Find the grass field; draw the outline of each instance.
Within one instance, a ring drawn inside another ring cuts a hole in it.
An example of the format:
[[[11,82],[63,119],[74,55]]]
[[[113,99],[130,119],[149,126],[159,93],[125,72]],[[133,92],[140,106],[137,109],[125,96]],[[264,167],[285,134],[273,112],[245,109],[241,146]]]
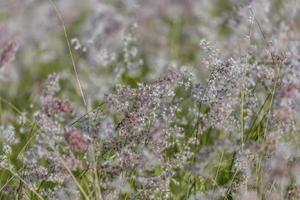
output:
[[[119,199],[132,200],[300,200],[300,44],[300,0],[77,0],[0,0],[0,199],[111,200]]]

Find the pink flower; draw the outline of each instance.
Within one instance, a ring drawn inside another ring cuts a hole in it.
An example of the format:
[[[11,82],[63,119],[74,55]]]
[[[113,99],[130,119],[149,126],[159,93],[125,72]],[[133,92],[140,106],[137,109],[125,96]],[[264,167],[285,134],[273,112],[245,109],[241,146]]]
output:
[[[71,114],[72,112],[72,108],[70,102],[67,100],[63,100],[56,97],[53,97],[46,101],[46,103],[44,103],[43,108],[44,112],[50,117],[54,115],[55,114]]]
[[[66,140],[70,147],[72,151],[77,152],[83,152],[87,150],[88,145],[86,141],[80,131],[81,130],[75,129],[71,129],[71,130],[67,132],[65,136]]]
[[[291,109],[292,108],[286,107],[282,107],[276,110],[275,111],[275,116],[280,118],[283,119],[291,120],[293,117],[293,113]]]
[[[282,97],[284,98],[288,98],[288,99],[292,98],[299,89],[299,86],[297,84],[293,83],[288,83],[290,84],[285,85],[282,92]]]
[[[15,54],[17,50],[17,47],[16,42],[12,41],[6,41],[3,45],[3,49],[0,55],[0,67],[1,67],[7,63],[11,62],[14,58]]]

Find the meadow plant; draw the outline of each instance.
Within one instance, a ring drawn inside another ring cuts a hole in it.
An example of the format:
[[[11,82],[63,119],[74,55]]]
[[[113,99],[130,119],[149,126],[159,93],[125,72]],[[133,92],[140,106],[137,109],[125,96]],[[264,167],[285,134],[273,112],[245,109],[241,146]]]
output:
[[[124,0],[106,1],[90,0],[83,2],[67,0],[27,0],[17,1],[0,2],[0,199],[95,199],[99,200],[130,199],[162,199],[215,200],[222,199],[261,200],[300,199],[299,121],[300,117],[300,58],[299,1],[255,0],[178,0],[152,1]]]

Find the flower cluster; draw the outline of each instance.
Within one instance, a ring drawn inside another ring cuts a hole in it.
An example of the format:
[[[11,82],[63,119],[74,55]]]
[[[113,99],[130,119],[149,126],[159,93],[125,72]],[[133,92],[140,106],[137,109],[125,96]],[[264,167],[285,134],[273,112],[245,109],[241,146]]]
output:
[[[192,200],[209,199],[273,200],[290,199],[300,199],[299,125],[300,119],[300,40],[299,19],[300,3],[296,1],[246,0],[153,0],[149,1],[129,0],[100,1],[96,0],[79,1],[65,0],[38,1],[34,0],[0,1],[0,199],[95,199],[104,200],[127,199],[188,199]]]

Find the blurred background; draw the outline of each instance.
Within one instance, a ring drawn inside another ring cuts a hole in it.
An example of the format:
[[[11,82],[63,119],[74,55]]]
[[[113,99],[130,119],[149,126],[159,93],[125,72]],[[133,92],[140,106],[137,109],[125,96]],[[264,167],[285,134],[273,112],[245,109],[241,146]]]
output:
[[[0,0],[0,95],[18,107],[25,110],[38,101],[42,81],[46,79],[49,73],[58,72],[62,74],[63,80],[63,94],[82,105],[66,40],[69,41],[82,86],[90,107],[99,100],[115,85],[120,83],[135,86],[140,82],[152,80],[171,67],[185,66],[191,69],[202,79],[206,77],[206,70],[201,62],[203,55],[199,43],[204,39],[210,42],[219,49],[223,57],[232,57],[249,53],[260,55],[267,45],[271,44],[278,49],[286,49],[292,43],[294,48],[300,48],[298,44],[300,33],[300,4],[299,0],[161,0],[15,0]],[[1,116],[3,122],[9,119],[9,114],[4,111]],[[63,22],[69,38],[65,38]]]

